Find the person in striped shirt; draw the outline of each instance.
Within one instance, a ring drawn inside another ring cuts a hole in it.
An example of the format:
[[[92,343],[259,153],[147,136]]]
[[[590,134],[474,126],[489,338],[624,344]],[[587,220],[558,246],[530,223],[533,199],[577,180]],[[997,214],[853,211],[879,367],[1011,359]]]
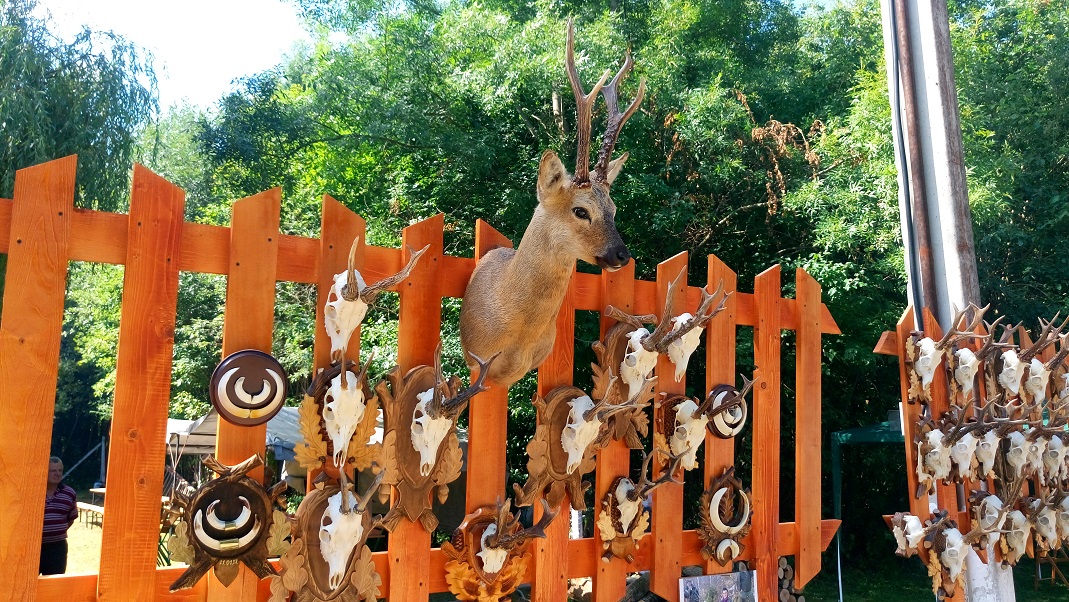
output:
[[[64,471],[62,460],[53,455],[50,460],[46,493],[42,543],[40,562],[40,575],[61,574],[65,572],[67,559],[67,531],[78,516],[75,490],[62,483]]]

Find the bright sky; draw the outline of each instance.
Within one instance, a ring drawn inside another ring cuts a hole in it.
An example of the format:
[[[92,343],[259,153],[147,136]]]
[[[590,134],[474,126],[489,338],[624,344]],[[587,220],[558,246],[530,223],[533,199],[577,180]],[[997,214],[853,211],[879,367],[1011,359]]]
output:
[[[196,105],[208,108],[230,89],[233,79],[265,70],[279,63],[297,41],[310,39],[298,17],[295,2],[282,0],[186,0],[179,2],[124,0],[38,0],[38,11],[48,10],[53,16],[53,31],[68,41],[85,25],[95,30],[111,30],[151,52],[155,56],[161,106],[164,110],[184,98]]]

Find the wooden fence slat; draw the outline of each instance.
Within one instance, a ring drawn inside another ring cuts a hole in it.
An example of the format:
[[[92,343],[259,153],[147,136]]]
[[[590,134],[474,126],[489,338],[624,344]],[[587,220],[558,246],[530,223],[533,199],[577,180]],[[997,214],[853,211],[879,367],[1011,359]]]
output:
[[[281,191],[276,188],[236,202],[233,206],[230,245],[230,261],[223,331],[222,357],[249,348],[271,353],[274,318],[280,213]],[[265,455],[266,424],[249,427],[238,426],[219,418],[217,434],[217,458],[224,464],[233,465],[255,454]],[[208,598],[214,601],[256,600],[258,578],[242,564],[239,575],[229,587],[223,587],[214,576],[214,572],[209,573]],[[250,471],[249,477],[262,482],[264,474],[263,467]]]
[[[322,199],[321,234],[319,249],[316,313],[314,340],[314,372],[329,367],[330,363],[331,342],[324,325],[324,309],[334,282],[334,276],[346,270],[348,266],[348,255],[354,239],[359,238],[360,242],[355,255],[355,268],[362,273],[365,264],[366,246],[366,223],[364,219],[330,196],[325,194]],[[356,361],[359,357],[361,328],[358,327],[349,340],[347,347],[348,358]]]
[[[930,385],[931,395],[930,409],[933,419],[939,420],[949,408],[949,392],[945,367],[945,362],[937,369]],[[941,480],[937,480],[936,489],[937,503],[939,507],[948,510],[952,515],[956,520],[959,509],[958,504],[957,488],[954,483],[944,484]],[[942,338],[943,332],[934,316],[927,307],[923,309],[923,320],[926,335],[937,341]]]
[[[724,291],[734,293],[728,297],[725,309],[710,321],[706,329],[706,373],[705,394],[720,384],[731,384],[739,387],[736,371],[736,350],[737,328],[736,322],[737,302],[737,274],[715,255],[708,255],[708,288],[715,290],[723,281]],[[735,465],[735,447],[734,438],[722,439],[707,433],[705,438],[704,483],[707,487],[711,479],[720,477],[727,468]],[[727,573],[732,570],[731,562],[723,567],[714,560],[704,561],[705,574]]]
[[[402,237],[403,259],[407,262],[410,256],[409,250],[418,251],[426,245],[430,246],[404,282],[400,283],[400,300],[397,361],[404,374],[418,365],[434,365],[434,354],[440,338],[441,324],[441,299],[439,285],[439,270],[444,249],[444,214],[440,214],[404,228]],[[392,600],[427,600],[429,595],[430,573],[430,534],[420,523],[403,518],[388,538],[388,550],[390,581],[388,598]]]
[[[359,238],[359,244],[354,259],[354,267],[363,274],[366,252],[366,221],[329,195],[324,195],[322,201],[321,228],[318,263],[319,273],[317,280],[316,315],[314,326],[313,363],[312,374],[331,365],[331,342],[324,325],[324,310],[336,275],[348,269],[348,255],[355,238]],[[347,360],[360,361],[360,337],[361,327],[358,327],[349,339],[346,350]],[[310,491],[314,481],[323,471],[323,467],[306,472],[306,488]],[[333,457],[327,457],[326,462],[333,466]]]
[[[650,570],[650,591],[671,602],[679,602],[679,580],[681,576],[681,553],[683,493],[683,484],[665,483],[652,493],[651,536],[653,547],[653,563]],[[660,318],[666,313],[675,316],[688,309],[686,296],[678,295],[673,303],[674,307],[663,307],[670,284],[682,272],[682,284],[686,287],[689,253],[682,252],[658,264],[657,273],[657,295],[660,300],[657,314]],[[674,378],[674,366],[665,354],[659,354],[655,371],[658,378],[658,390],[668,394],[685,393],[685,377],[677,383]],[[659,477],[667,467],[665,459],[659,454],[653,461],[653,478]],[[654,409],[653,429],[663,422],[663,406]],[[682,473],[678,480],[683,481]]]
[[[45,497],[50,451],[68,261],[69,242],[77,157],[71,156],[16,172],[10,236],[14,244],[9,247],[0,334],[0,477],[0,582],[13,600],[33,600],[36,594]]]
[[[596,455],[596,476],[594,506],[595,525],[602,512],[602,501],[616,477],[629,475],[631,449],[622,440],[613,440]],[[594,602],[618,602],[626,593],[626,576],[629,569],[625,559],[614,558],[609,562],[597,562],[597,572],[593,575],[592,592]],[[606,306],[612,305],[626,313],[631,313],[634,299],[634,280],[635,262],[631,261],[626,266],[614,272],[604,270],[601,275],[602,287],[602,299]],[[600,333],[603,337],[616,321],[602,314]],[[601,553],[601,547],[596,545],[592,553],[596,559]],[[595,541],[600,542],[595,530]]]
[[[166,431],[170,395],[179,272],[179,251],[184,211],[184,192],[142,166],[135,164],[130,207],[129,231],[124,277],[118,345],[113,415],[108,460],[108,492],[103,503],[107,520],[103,526],[100,572],[97,587],[100,600],[142,600],[151,598],[155,588],[154,570],[156,565],[164,476]]]
[[[466,487],[466,512],[470,513],[479,507],[494,504],[497,499],[506,495],[506,454],[508,411],[507,404],[508,389],[487,380],[488,389],[473,397],[469,403],[468,414],[467,476]],[[478,261],[490,250],[500,247],[512,248],[512,242],[482,220],[477,220],[475,231],[475,256]]]
[[[904,438],[909,505],[911,514],[925,520],[930,517],[927,496],[918,498],[914,495],[918,486],[918,480],[915,469],[917,458],[917,447],[914,441],[917,422],[921,416],[922,406],[918,403],[909,403],[906,345],[912,344],[911,334],[915,325],[915,315],[913,306],[909,306],[900,318],[896,326],[900,374],[901,416]]]
[[[757,590],[759,600],[775,600],[778,596],[778,558],[774,555],[776,528],[779,522],[780,428],[780,380],[781,340],[779,303],[781,295],[781,269],[778,264],[756,276],[754,297],[757,301],[757,325],[754,332],[755,363],[760,380],[755,386],[753,400],[753,472],[752,476],[753,500],[752,530],[758,583]]]
[[[558,602],[567,599],[568,551],[569,528],[571,503],[566,495],[559,508],[559,515],[546,529],[546,539],[534,539],[532,597],[535,602]],[[574,274],[558,314],[556,322],[556,335],[551,353],[539,368],[537,387],[538,394],[544,397],[554,388],[572,384],[574,373],[574,332],[575,320],[574,289]],[[541,503],[536,502],[534,508],[535,521],[539,519],[542,513]]]
[[[796,272],[796,295],[800,308],[799,328],[797,332],[796,381],[795,518],[799,534],[799,551],[795,564],[795,587],[802,588],[820,571],[821,565],[821,448],[822,442],[821,419],[821,340],[819,310],[821,302],[821,287],[811,275],[799,267]]]
[[[76,261],[121,264],[126,256],[127,215],[80,210],[74,209],[69,258]],[[183,231],[180,270],[200,273],[227,274],[229,270],[229,233],[226,227],[188,222]],[[320,242],[314,239],[283,234],[279,238],[277,277],[279,281],[317,283],[319,274],[318,262]],[[461,298],[475,265],[472,258],[444,256],[440,284],[443,297]],[[373,281],[397,272],[401,268],[400,249],[368,246],[365,279]],[[600,275],[579,273],[574,276],[574,306],[576,310],[601,311],[604,307],[601,296]],[[634,314],[654,313],[662,301],[657,299],[655,282],[638,280],[636,284]],[[737,292],[737,325],[754,327],[756,314],[753,294]],[[797,330],[798,311],[794,299],[781,299],[781,326],[788,330]],[[0,199],[0,253],[7,253],[9,246],[8,230],[3,227],[11,218],[11,201]],[[823,334],[842,334],[826,306],[821,305],[821,330]],[[693,289],[687,296],[698,294]]]

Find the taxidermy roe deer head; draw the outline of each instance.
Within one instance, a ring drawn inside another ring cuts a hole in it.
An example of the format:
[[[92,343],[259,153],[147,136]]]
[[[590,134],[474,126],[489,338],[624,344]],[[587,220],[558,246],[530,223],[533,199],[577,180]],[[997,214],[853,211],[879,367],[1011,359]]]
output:
[[[567,44],[567,69],[577,106],[577,155],[574,175],[568,173],[555,151],[546,151],[541,158],[537,183],[537,207],[517,249],[496,248],[481,258],[467,286],[460,316],[461,340],[465,351],[482,358],[502,353],[490,369],[489,379],[506,388],[543,362],[551,350],[555,335],[555,323],[577,258],[611,271],[622,268],[631,258],[614,224],[616,209],[608,190],[628,157],[627,153],[610,161],[617,136],[625,122],[637,109],[644,95],[645,81],[641,81],[636,98],[622,114],[618,109],[617,86],[633,66],[629,52],[618,74],[606,84],[610,71],[606,71],[588,95],[583,90],[574,61],[574,31],[569,21]],[[588,168],[592,110],[599,92],[606,98],[607,126],[592,174]]]

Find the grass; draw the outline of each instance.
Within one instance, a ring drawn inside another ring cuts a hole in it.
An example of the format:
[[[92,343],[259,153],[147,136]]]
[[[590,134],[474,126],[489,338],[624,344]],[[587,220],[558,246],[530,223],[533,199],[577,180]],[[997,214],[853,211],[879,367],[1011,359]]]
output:
[[[914,602],[934,599],[929,578],[924,567],[917,557],[905,560],[892,557],[880,566],[859,568],[844,568],[843,575],[844,602]],[[1034,587],[1035,562],[1025,556],[1014,570],[1014,583],[1017,602],[1064,602],[1069,599],[1069,588],[1062,584],[1053,584],[1047,580]],[[823,571],[805,588],[805,602],[838,602],[838,592],[834,555],[825,554]]]

